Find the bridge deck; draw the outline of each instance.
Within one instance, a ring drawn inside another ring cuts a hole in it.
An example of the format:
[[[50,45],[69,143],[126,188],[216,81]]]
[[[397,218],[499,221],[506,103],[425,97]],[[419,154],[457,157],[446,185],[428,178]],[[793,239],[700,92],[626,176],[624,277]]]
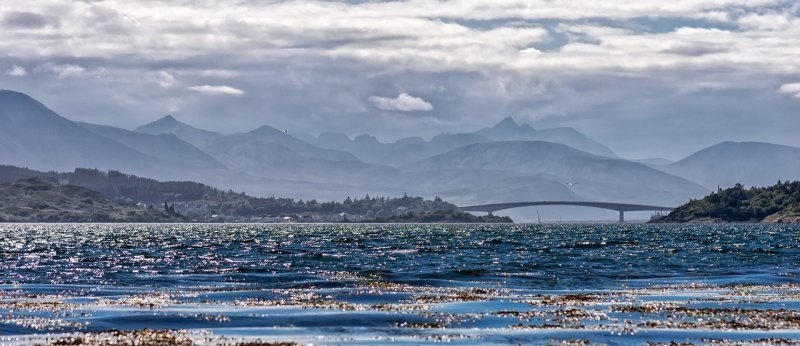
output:
[[[632,211],[670,211],[674,209],[673,207],[647,205],[623,203],[605,202],[577,201],[534,201],[532,202],[522,202],[502,203],[475,205],[459,207],[460,211],[493,212],[508,209],[531,206],[581,206],[599,208],[613,210],[621,212]]]

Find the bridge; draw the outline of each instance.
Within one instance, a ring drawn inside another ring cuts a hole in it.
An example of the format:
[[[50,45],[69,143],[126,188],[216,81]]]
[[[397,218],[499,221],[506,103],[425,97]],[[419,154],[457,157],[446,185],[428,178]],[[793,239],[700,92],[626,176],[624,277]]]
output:
[[[534,206],[581,206],[613,210],[619,212],[619,222],[624,222],[624,212],[641,211],[673,211],[673,207],[621,203],[605,202],[577,201],[536,201],[532,202],[523,202],[501,203],[478,205],[459,207],[460,211],[486,212],[491,216],[493,212],[501,210],[523,207]]]

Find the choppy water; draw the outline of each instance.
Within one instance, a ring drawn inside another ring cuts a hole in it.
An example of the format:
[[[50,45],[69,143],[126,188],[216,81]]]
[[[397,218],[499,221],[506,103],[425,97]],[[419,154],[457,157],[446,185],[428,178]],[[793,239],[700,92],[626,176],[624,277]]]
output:
[[[420,344],[446,341],[456,344],[496,343],[502,344],[592,341],[613,344],[679,341],[702,343],[718,340],[800,339],[800,226],[764,225],[238,225],[0,225],[0,344],[32,342],[28,335],[56,334],[142,328],[191,330],[187,338],[216,336],[322,344]]]

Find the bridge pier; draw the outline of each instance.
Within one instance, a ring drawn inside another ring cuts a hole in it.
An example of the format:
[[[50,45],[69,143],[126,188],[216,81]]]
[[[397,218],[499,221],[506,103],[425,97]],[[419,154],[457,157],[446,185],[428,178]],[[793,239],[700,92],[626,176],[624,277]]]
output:
[[[618,222],[623,223],[624,221],[624,213],[623,211],[619,211],[619,217]]]

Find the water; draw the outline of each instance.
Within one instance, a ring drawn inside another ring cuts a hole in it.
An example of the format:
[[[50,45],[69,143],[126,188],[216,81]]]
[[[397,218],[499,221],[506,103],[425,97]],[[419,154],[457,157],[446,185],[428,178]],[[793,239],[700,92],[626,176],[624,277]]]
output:
[[[118,329],[172,329],[180,337],[202,343],[239,340],[290,341],[318,344],[420,344],[446,342],[457,344],[515,344],[555,342],[625,344],[676,341],[700,342],[766,339],[800,340],[800,226],[747,224],[743,225],[172,225],[5,225],[0,225],[0,344],[15,344],[53,340],[77,333],[92,333]]]

